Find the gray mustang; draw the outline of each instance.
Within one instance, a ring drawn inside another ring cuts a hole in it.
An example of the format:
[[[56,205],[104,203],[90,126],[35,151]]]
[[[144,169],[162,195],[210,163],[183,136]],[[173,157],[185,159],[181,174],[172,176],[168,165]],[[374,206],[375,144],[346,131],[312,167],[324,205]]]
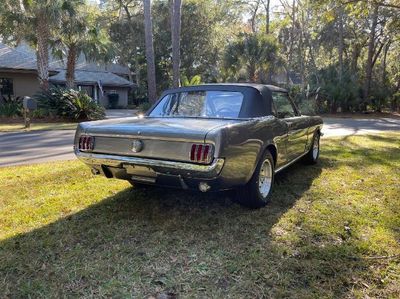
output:
[[[145,116],[80,123],[76,132],[74,149],[77,157],[89,166],[94,174],[101,174],[109,178],[117,178],[127,180],[135,185],[150,184],[187,189],[197,189],[203,192],[237,188],[236,196],[239,202],[250,207],[261,207],[267,204],[271,194],[275,174],[302,157],[310,163],[315,163],[319,156],[319,146],[322,124],[322,119],[317,116],[306,116],[301,114],[284,89],[269,85],[245,84],[208,84],[167,90]]]

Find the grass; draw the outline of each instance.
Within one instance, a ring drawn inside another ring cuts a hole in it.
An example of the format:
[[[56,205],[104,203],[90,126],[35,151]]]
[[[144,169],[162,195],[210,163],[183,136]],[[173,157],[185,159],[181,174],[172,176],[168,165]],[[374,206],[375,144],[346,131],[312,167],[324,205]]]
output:
[[[323,140],[320,164],[307,167],[299,163],[277,176],[272,202],[264,209],[248,210],[232,202],[229,193],[203,194],[154,188],[134,189],[127,182],[92,176],[87,168],[77,161],[5,168],[0,169],[0,297],[18,298],[35,297],[127,297],[198,298],[258,298],[263,297],[322,298],[367,298],[371,297],[396,298],[400,297],[400,133],[377,136],[357,136]]]
[[[32,123],[30,129],[26,129],[23,124],[14,123],[10,124],[1,124],[0,122],[0,132],[19,132],[26,131],[47,130],[75,130],[77,126],[77,123]]]

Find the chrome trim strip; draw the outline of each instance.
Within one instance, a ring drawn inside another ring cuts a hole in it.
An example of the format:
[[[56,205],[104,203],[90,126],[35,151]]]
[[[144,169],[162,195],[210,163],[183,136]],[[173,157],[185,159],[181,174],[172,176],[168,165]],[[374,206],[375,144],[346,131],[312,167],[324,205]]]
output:
[[[144,166],[153,167],[157,167],[176,170],[187,171],[191,171],[199,173],[212,173],[218,175],[222,169],[224,163],[224,159],[220,158],[214,159],[213,163],[209,165],[202,165],[189,163],[143,158],[124,156],[113,155],[103,154],[98,154],[82,152],[76,149],[75,150],[75,155],[86,164],[97,165],[103,165],[115,167],[121,167],[125,163]]]
[[[199,143],[204,142],[204,136],[199,136],[199,138],[192,138],[174,137],[162,136],[164,137],[156,136],[151,136],[147,135],[145,136],[138,134],[116,134],[100,133],[92,132],[94,133],[89,133],[96,138],[97,137],[118,138],[135,139],[148,140],[169,141],[178,142],[195,143]],[[205,132],[203,135],[207,134]]]
[[[304,153],[298,157],[286,164],[282,166],[275,170],[275,174],[279,172],[292,164],[296,162],[302,158],[309,153],[308,152],[308,151]]]

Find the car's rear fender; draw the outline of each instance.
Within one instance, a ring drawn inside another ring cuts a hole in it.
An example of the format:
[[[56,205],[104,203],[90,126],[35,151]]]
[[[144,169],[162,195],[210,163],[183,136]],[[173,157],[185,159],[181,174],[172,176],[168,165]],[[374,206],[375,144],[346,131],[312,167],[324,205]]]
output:
[[[206,135],[206,142],[215,143],[215,157],[225,159],[225,163],[220,175],[226,186],[244,185],[250,180],[260,158],[269,145],[277,148],[274,142],[274,137],[276,133],[274,123],[274,117],[265,117],[263,118],[256,118],[220,128],[212,130]]]

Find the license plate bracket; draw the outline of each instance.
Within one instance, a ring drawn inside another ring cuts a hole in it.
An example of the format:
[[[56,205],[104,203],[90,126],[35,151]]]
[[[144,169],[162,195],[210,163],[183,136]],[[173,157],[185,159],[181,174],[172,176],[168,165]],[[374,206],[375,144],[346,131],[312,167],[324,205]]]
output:
[[[124,164],[123,167],[129,175],[141,176],[155,178],[157,175],[155,171],[151,168],[146,166],[130,164]]]

